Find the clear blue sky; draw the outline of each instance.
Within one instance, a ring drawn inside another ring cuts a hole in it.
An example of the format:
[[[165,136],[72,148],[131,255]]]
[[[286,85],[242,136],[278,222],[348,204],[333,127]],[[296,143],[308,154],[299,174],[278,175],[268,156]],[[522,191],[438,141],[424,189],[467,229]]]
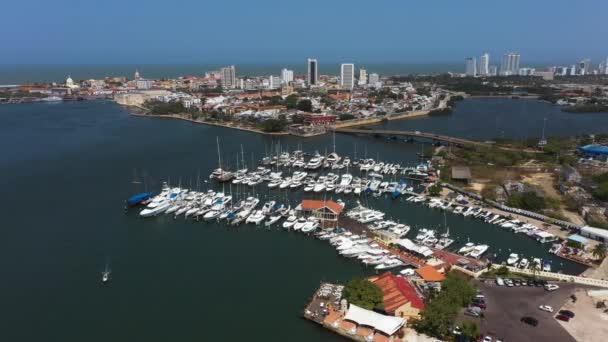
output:
[[[58,63],[62,64],[171,63],[249,63],[299,61],[313,55],[323,61],[388,62],[415,63],[460,62],[467,56],[490,52],[496,64],[499,55],[510,50],[522,53],[522,63],[543,62],[573,62],[588,56],[596,63],[608,55],[608,0],[505,0],[501,1],[463,0],[312,0],[300,1],[278,0],[164,0],[32,0],[28,1],[4,1],[0,21],[2,50],[0,64],[28,63],[35,64]]]

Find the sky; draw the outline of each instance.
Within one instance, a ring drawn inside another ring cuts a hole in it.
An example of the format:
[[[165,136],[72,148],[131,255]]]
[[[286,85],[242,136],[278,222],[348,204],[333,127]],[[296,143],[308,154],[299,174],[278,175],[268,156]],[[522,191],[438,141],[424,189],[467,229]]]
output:
[[[495,57],[509,51],[516,51],[522,54],[522,62],[572,63],[587,57],[597,61],[608,56],[607,0],[505,0],[501,1],[459,0],[311,0],[301,1],[279,0],[162,0],[28,0],[30,1],[4,1],[0,15],[1,48],[0,64],[38,64],[249,63],[268,63],[301,61],[312,55],[322,61],[423,63],[462,62],[466,56],[478,56],[486,51]]]

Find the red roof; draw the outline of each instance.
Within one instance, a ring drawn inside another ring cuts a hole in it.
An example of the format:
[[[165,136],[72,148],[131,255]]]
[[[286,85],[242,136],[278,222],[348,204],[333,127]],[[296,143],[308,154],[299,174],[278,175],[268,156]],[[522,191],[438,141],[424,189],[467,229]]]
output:
[[[435,268],[429,265],[427,265],[420,268],[416,269],[416,271],[425,281],[430,282],[439,282],[445,280],[445,276],[437,271]]]
[[[383,294],[384,309],[390,313],[394,313],[397,309],[405,304],[410,303],[411,306],[420,310],[424,309],[424,303],[418,296],[410,283],[402,277],[395,276],[389,272],[386,272],[379,277],[370,280],[382,290]]]
[[[303,200],[301,204],[302,209],[305,210],[318,210],[324,207],[326,207],[332,211],[334,213],[338,215],[341,213],[343,208],[337,203],[332,201],[310,200]]]

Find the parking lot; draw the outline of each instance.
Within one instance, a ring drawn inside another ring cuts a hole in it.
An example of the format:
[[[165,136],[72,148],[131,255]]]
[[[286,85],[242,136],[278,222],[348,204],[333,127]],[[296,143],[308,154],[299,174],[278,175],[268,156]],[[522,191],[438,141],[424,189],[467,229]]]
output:
[[[568,299],[577,285],[571,284],[559,284],[560,288],[552,292],[546,291],[541,287],[518,286],[514,287],[499,286],[494,283],[477,283],[477,288],[483,292],[487,306],[483,319],[461,315],[458,321],[467,320],[475,321],[480,328],[480,333],[490,335],[495,339],[500,338],[506,341],[531,341],[572,342],[576,341],[554,318],[554,314],[538,310],[539,305],[549,305],[557,311]],[[534,327],[519,321],[524,316],[530,316],[538,319],[538,325]]]
[[[585,290],[581,289],[577,289],[575,293],[577,298],[577,302],[567,301],[561,309],[572,310],[576,316],[568,322],[559,322],[565,329],[579,341],[592,342],[603,342],[608,340],[608,313],[604,313],[604,309],[597,309],[592,298],[588,296]]]

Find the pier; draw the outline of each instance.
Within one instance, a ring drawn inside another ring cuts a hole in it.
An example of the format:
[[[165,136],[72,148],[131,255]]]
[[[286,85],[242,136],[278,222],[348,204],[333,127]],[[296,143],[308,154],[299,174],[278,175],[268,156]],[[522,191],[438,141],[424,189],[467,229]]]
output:
[[[420,138],[462,146],[492,146],[488,143],[470,140],[439,134],[416,131],[385,130],[384,130],[344,128],[335,128],[334,131],[338,133],[365,135],[381,135],[400,136],[412,138]]]

